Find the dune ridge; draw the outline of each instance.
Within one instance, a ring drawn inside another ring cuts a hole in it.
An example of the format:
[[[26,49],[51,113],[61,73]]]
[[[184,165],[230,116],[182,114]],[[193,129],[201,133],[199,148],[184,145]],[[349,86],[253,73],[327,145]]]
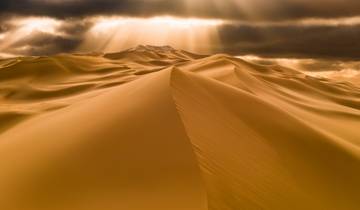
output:
[[[360,182],[360,88],[354,84],[310,77],[299,71],[276,65],[268,66],[258,65],[227,55],[198,55],[168,47],[141,46],[118,53],[86,55],[61,55],[49,57],[29,57],[0,60],[0,168],[4,173],[0,173],[0,203],[9,210],[66,209],[176,209],[181,210],[222,209],[299,209],[354,210],[359,208]]]

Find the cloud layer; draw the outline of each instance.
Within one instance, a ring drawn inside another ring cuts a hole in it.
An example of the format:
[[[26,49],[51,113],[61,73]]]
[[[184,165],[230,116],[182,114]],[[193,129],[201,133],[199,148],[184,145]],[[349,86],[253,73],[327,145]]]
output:
[[[96,23],[88,20],[95,16],[117,16],[144,17],[167,15],[183,17],[192,17],[218,19],[226,20],[225,24],[217,28],[221,44],[211,44],[207,47],[214,52],[223,52],[238,55],[254,55],[272,58],[311,58],[349,60],[355,61],[359,59],[360,40],[360,0],[320,0],[314,1],[300,0],[176,0],[43,0],[0,0],[0,53],[23,55],[47,55],[66,52],[74,52],[86,40],[86,35]],[[19,36],[18,40],[10,42],[8,38],[19,32],[19,26],[10,20],[31,17],[46,17],[57,20],[61,23],[54,29],[56,33],[47,31],[35,30],[25,36]],[[1,43],[11,43],[1,47]]]
[[[284,20],[313,17],[332,18],[356,16],[360,13],[360,2],[357,0],[318,0],[314,1],[302,0],[214,0],[148,0],[15,0],[2,0],[0,3],[0,14],[5,14],[46,16],[62,18],[90,16],[97,15],[115,15],[138,16],[171,15],[184,16],[220,18],[243,19]]]
[[[360,25],[338,25],[334,26],[312,25],[304,25],[266,26],[238,25],[229,24],[221,27],[220,30],[224,50],[232,54],[252,54],[267,57],[298,58],[337,58],[347,60],[354,60],[359,59],[360,40],[357,38],[360,34]]]

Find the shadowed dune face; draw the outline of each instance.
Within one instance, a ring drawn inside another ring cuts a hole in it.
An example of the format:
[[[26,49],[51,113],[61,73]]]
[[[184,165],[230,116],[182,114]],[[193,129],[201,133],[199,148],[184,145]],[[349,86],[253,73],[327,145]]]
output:
[[[61,55],[49,57],[28,57],[0,60],[0,187],[0,202],[7,210],[68,209],[98,210],[103,209],[156,209],[197,210],[267,209],[279,210],[298,209],[355,210],[359,208],[360,182],[360,88],[355,84],[311,77],[295,70],[276,65],[258,65],[226,55],[197,55],[167,47],[141,46],[118,53],[93,55]]]

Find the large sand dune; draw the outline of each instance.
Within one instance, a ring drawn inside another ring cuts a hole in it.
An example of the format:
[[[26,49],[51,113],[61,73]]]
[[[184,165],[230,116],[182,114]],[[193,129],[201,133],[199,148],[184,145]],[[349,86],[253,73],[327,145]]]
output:
[[[47,57],[29,57],[0,60],[0,205],[3,210],[141,210],[145,209],[168,210],[256,210],[260,209],[277,210],[356,210],[360,208],[360,88],[354,84],[310,77],[298,71],[279,66],[261,66],[226,55],[201,56],[167,47],[140,46],[123,52],[110,54],[62,55]]]

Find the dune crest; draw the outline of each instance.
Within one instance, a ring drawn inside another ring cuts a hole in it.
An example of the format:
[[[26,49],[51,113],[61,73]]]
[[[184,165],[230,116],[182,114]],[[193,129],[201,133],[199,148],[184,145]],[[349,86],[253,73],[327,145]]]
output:
[[[29,57],[0,60],[0,170],[0,202],[7,210],[68,209],[98,210],[103,209],[174,209],[178,210],[225,209],[270,209],[279,210],[298,209],[355,210],[359,208],[360,181],[360,88],[353,84],[315,78],[305,75],[298,71],[279,66],[262,66],[226,55],[198,55],[168,47],[141,46],[118,53],[86,55],[61,55],[50,57]]]

